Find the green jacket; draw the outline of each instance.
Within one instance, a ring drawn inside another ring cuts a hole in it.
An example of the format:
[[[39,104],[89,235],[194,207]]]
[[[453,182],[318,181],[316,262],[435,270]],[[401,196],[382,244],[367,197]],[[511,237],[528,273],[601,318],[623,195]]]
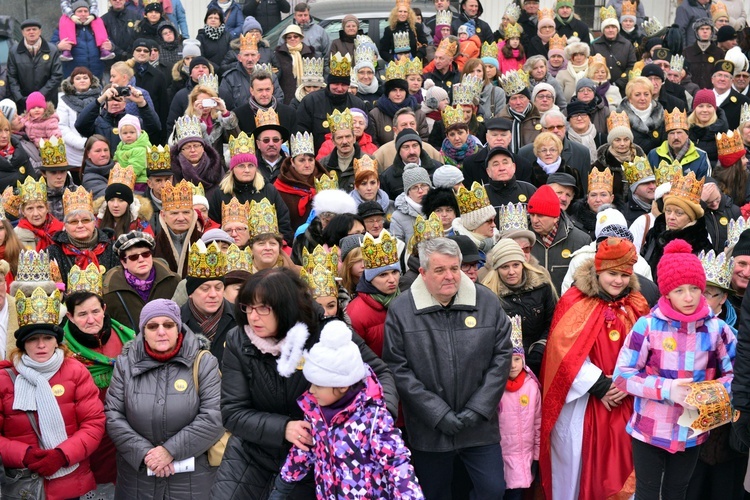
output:
[[[136,141],[130,144],[126,144],[121,141],[118,145],[114,154],[113,158],[123,169],[129,165],[132,166],[136,175],[136,183],[147,183],[147,159],[148,151],[151,145],[147,132],[142,131]]]

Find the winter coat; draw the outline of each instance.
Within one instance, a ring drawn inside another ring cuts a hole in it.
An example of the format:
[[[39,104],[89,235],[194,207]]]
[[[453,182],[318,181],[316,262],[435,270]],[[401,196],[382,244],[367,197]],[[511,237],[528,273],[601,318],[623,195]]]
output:
[[[522,147],[528,144],[533,144],[534,140],[541,132],[541,127],[540,120],[541,116],[538,109],[533,105],[522,121],[520,126],[521,136],[520,146]],[[500,117],[513,121],[514,119],[509,112],[509,108],[507,105],[500,113]]]
[[[99,80],[95,77],[89,90],[82,93],[77,93],[69,78],[63,80],[61,86],[63,94],[58,104],[56,112],[59,118],[59,129],[66,146],[66,151],[68,164],[76,167],[82,165],[84,148],[87,138],[82,136],[75,127],[75,122],[79,113],[82,111],[85,106],[98,97],[101,91]]]
[[[710,1],[705,4],[702,4],[696,0],[686,0],[678,5],[676,12],[674,23],[678,26],[682,35],[683,47],[688,47],[696,43],[696,35],[693,26],[694,22],[700,19],[712,19],[711,7],[713,3]]]
[[[539,235],[532,248],[532,254],[539,262],[540,267],[547,269],[558,294],[560,296],[563,281],[569,265],[572,254],[577,250],[589,244],[592,240],[587,233],[575,227],[570,219],[566,217],[560,217],[556,234],[551,245],[547,247],[543,244]]]
[[[293,59],[285,43],[276,47],[275,54],[277,63],[276,66],[279,71],[277,77],[284,96],[284,104],[288,105],[294,97],[298,84],[297,78],[293,73]],[[303,42],[300,56],[304,59],[314,58],[315,54],[313,48]]]
[[[494,36],[491,28],[489,24],[480,18],[484,12],[481,2],[478,2],[479,6],[477,14],[474,18],[469,18],[462,8],[458,16],[454,14],[451,26],[451,33],[457,33],[460,26],[468,22],[472,21],[476,29],[476,36],[478,36],[482,42],[492,43],[494,40]]]
[[[471,186],[475,181],[485,185],[489,183],[489,177],[486,172],[485,165],[489,149],[485,147],[476,153],[465,158],[462,167],[464,178],[464,185]],[[520,152],[515,156],[516,172],[515,176],[517,181],[530,182],[532,169],[531,162],[526,156],[521,156]],[[533,148],[533,144],[527,147]],[[535,156],[532,160],[536,161]]]
[[[575,13],[572,13],[567,22],[564,23],[560,21],[559,16],[556,16],[555,22],[556,26],[556,32],[560,37],[565,36],[569,39],[572,37],[576,37],[580,39],[580,41],[586,44],[590,44],[591,42],[589,28]]]
[[[667,230],[664,214],[661,214],[656,218],[650,231],[648,232],[645,245],[641,248],[641,254],[651,266],[653,281],[658,284],[657,265],[663,254],[664,247],[671,241],[678,239],[683,239],[692,246],[693,254],[698,255],[702,249],[707,252],[712,249],[712,245],[710,241],[709,243],[705,217],[698,218],[695,223],[678,230]]]
[[[231,111],[240,106],[247,103],[250,98],[250,77],[245,69],[238,60],[234,66],[225,72],[219,88],[219,95],[225,102],[227,109]],[[278,102],[284,102],[285,96],[280,86],[276,75],[272,73],[272,80],[274,84],[274,96]],[[284,116],[280,114],[279,119],[283,120]],[[240,114],[237,118],[242,118]]]
[[[322,124],[328,120],[327,116],[337,109],[341,112],[347,108],[367,109],[364,101],[348,92],[342,96],[331,95],[329,90],[326,88],[321,91],[314,92],[304,97],[296,111],[296,123],[291,133],[306,132],[313,134],[314,144],[316,150],[321,146],[329,129]],[[371,121],[366,130],[374,139],[374,125]]]
[[[588,103],[590,114],[589,114],[591,122],[598,131],[602,133],[607,130],[607,119],[611,113],[611,109],[607,102],[597,95],[595,95],[593,100]],[[578,101],[578,98],[574,95],[569,102],[573,102]],[[613,85],[610,85],[610,88],[617,88]]]
[[[9,52],[7,65],[8,73],[7,77],[12,99],[16,102],[19,114],[25,110],[25,101],[29,94],[35,91],[41,92],[47,101],[53,103],[56,107],[58,100],[58,90],[63,77],[62,67],[59,57],[59,52],[55,46],[49,43],[41,37],[41,46],[36,55],[32,58],[24,43],[19,43]]]
[[[125,114],[112,115],[106,111],[106,107],[101,107],[97,100],[92,100],[83,110],[78,116],[75,123],[76,130],[84,137],[89,137],[95,134],[103,135],[107,140],[110,147],[110,151],[115,151],[120,142],[120,136],[113,131],[117,129],[119,121]],[[142,130],[146,132],[150,137],[160,137],[161,125],[159,117],[151,106],[138,107],[136,116],[140,118],[142,125]]]
[[[313,19],[304,26],[299,26],[303,33],[303,42],[314,49],[315,57],[324,59],[325,72],[327,75],[329,66],[331,41],[327,32],[324,28]],[[283,38],[279,36],[278,45],[279,46],[285,43]],[[292,24],[297,24],[294,20]]]
[[[139,323],[140,313],[146,303],[141,299],[139,294],[127,283],[124,272],[124,268],[118,266],[106,273],[103,278],[103,298],[108,306],[107,313],[113,319],[137,332]],[[155,279],[148,297],[148,302],[157,299],[171,299],[180,280],[176,273],[172,272],[163,260],[154,258],[153,263],[155,271]]]
[[[306,222],[312,210],[312,202],[316,192],[314,180],[309,183],[303,181],[295,176],[292,176],[293,171],[292,158],[284,158],[281,163],[279,176],[274,182],[274,186],[288,209],[291,227],[296,228]],[[326,169],[317,161],[313,173],[313,177],[318,178],[327,173]]]
[[[452,94],[452,86],[461,82],[462,74],[455,62],[451,63],[451,65],[445,73],[435,69],[434,62],[433,60],[423,69],[423,80],[431,79],[435,85],[441,88],[447,92],[451,102],[453,101]]]
[[[146,170],[147,166],[146,161],[151,145],[148,134],[142,131],[134,143],[126,144],[120,141],[113,155],[113,160],[123,166],[132,166],[136,177],[136,183],[146,183],[147,179]],[[178,179],[175,179],[174,183],[178,183]]]
[[[63,389],[56,392],[56,400],[60,409],[68,438],[55,448],[62,451],[70,465],[77,464],[77,468],[68,475],[50,480],[44,479],[44,488],[47,500],[60,500],[83,495],[96,488],[96,483],[90,467],[89,457],[97,448],[104,434],[105,420],[102,403],[99,398],[99,391],[85,366],[73,357],[66,357],[59,370],[49,379],[50,387]],[[41,447],[35,432],[32,428],[26,412],[13,409],[14,395],[14,385],[6,370],[10,367],[18,377],[18,373],[10,361],[1,361],[0,366],[0,404],[2,404],[0,447],[4,468],[9,469],[17,469],[24,468],[23,460],[28,447]],[[34,419],[38,421],[38,415],[31,415]]]
[[[342,170],[339,164],[338,150],[336,148],[332,150],[330,154],[320,160],[323,167],[330,173],[335,173],[337,176],[339,189],[346,191],[347,193],[351,193],[355,188],[354,181],[355,174],[354,163],[355,159],[359,160],[364,156],[359,148],[359,144],[355,142],[353,156],[349,159],[349,163],[346,169]]]
[[[391,200],[396,200],[400,194],[404,192],[403,180],[404,164],[403,159],[397,154],[392,165],[384,170],[380,175],[380,179],[381,189],[386,192]],[[441,164],[431,159],[423,148],[420,155],[420,166],[426,169],[430,177]]]
[[[107,34],[113,46],[113,51],[116,55],[115,61],[124,61],[130,58],[132,55],[131,47],[136,38],[134,27],[136,23],[142,18],[130,9],[124,8],[118,12],[111,7],[101,18],[105,25]]]
[[[207,36],[203,28],[199,29],[196,39],[200,41],[201,52],[202,56],[207,58],[212,64],[217,72],[218,74],[224,59],[229,49],[229,44],[231,39],[232,38],[225,25],[225,29],[222,34],[218,39],[212,39]]]
[[[170,108],[170,102],[167,85],[167,81],[162,72],[150,65],[146,63],[145,70],[142,74],[136,64],[135,73],[135,86],[146,91],[151,98],[154,110],[159,118],[161,126],[161,134],[152,137],[154,143],[164,143],[168,135],[166,124]]]
[[[706,152],[700,149],[691,141],[687,152],[680,161],[684,174],[692,170],[698,179],[704,178],[710,170],[710,166]],[[658,166],[662,160],[667,161],[670,165],[673,160],[673,156],[666,139],[662,144],[650,151],[647,156],[650,164]]]
[[[220,409],[220,394],[221,378],[217,359],[210,353],[203,355],[197,368],[198,388],[193,384],[194,365],[200,350],[208,348],[208,341],[202,336],[196,336],[185,324],[181,325],[182,345],[174,357],[165,362],[158,361],[147,354],[143,333],[128,343],[117,360],[106,399],[107,431],[117,449],[117,470],[116,497],[122,498],[165,499],[208,498],[216,469],[208,465],[207,451],[223,434]],[[195,471],[171,475],[165,479],[148,476],[144,460],[146,453],[156,446],[163,446],[177,461],[195,457]]]
[[[234,109],[239,130],[244,132],[249,136],[253,135],[256,125],[255,119],[256,111],[250,105],[247,100]],[[275,106],[272,106],[275,110],[279,118],[280,125],[288,131],[294,130],[296,119],[295,111],[290,107],[277,98]]]
[[[411,454],[393,420],[386,410],[381,387],[374,373],[368,366],[363,387],[349,404],[328,421],[314,396],[306,391],[297,401],[304,414],[305,420],[312,425],[311,433],[315,444],[306,452],[294,446],[291,450],[279,475],[286,482],[297,482],[314,470],[317,500],[358,497],[375,498],[405,498],[417,500],[424,498],[409,459]]]
[[[700,88],[712,88],[711,77],[713,73],[714,63],[724,57],[724,51],[712,42],[704,53],[696,42],[688,46],[684,46],[685,67],[689,67],[692,78],[692,82]],[[692,33],[692,27],[688,30]]]
[[[270,354],[263,354],[249,339],[241,327],[237,327],[228,333],[222,367],[222,393],[221,406],[223,424],[232,434],[228,444],[212,490],[211,498],[217,500],[233,498],[261,499],[268,493],[292,446],[284,437],[287,423],[292,420],[302,420],[304,414],[296,401],[310,386],[299,369],[286,379],[278,374],[277,358]],[[386,366],[364,343],[358,335],[353,335],[353,340],[358,346],[364,362],[368,364],[378,376],[384,391],[386,404],[392,416],[397,412],[398,400],[393,378]],[[311,476],[293,491],[293,498],[314,499]],[[319,330],[311,331],[306,344],[307,349],[319,340]]]
[[[738,129],[740,125],[741,111],[743,104],[750,104],[750,99],[746,96],[738,92],[732,88],[729,93],[729,97],[726,98],[718,108],[725,112],[726,120],[729,130],[734,130]]]
[[[390,233],[395,237],[407,243],[409,242],[413,233],[413,226],[417,216],[422,214],[414,209],[406,200],[407,194],[403,192],[396,197],[394,203],[396,209],[393,214],[390,221]]]
[[[237,57],[240,45],[240,40],[238,37],[237,39],[231,40],[229,44],[229,49],[225,55],[220,67],[221,68],[216,68],[216,73],[222,75],[226,73],[230,69],[237,66],[238,61]],[[257,64],[273,64],[274,51],[271,48],[266,40],[262,39],[258,41],[258,49],[260,56],[260,58]]]
[[[497,407],[503,392],[509,371],[512,351],[510,340],[510,323],[496,296],[485,287],[476,285],[462,273],[457,293],[450,305],[444,307],[429,293],[421,275],[416,279],[410,289],[392,301],[386,321],[383,358],[393,372],[400,395],[411,449],[428,452],[443,452],[499,443]],[[457,413],[466,408],[470,409],[483,417],[477,425],[460,431],[454,436],[446,436],[436,426],[450,410]]]
[[[548,59],[549,43],[543,43],[540,37],[536,33],[536,28],[526,44],[525,42],[524,46],[527,58],[529,58],[535,55],[541,55]]]
[[[208,5],[207,10],[214,8],[223,12],[225,31],[229,33],[230,39],[238,38],[243,32],[242,30],[245,17],[242,12],[243,6],[233,0],[231,6],[224,12],[220,6],[218,0],[212,0]],[[205,57],[203,50],[203,46],[201,46],[202,54]]]
[[[609,144],[604,144],[597,149],[597,160],[592,164],[592,168],[603,171],[608,167],[613,175],[613,189],[616,199],[621,200],[626,200],[630,195],[622,164],[611,154]],[[634,152],[634,156],[647,156],[639,145],[633,143]]]
[[[537,189],[532,184],[522,181],[517,180],[514,175],[508,182],[490,180],[484,185],[490,202],[496,209],[509,203],[521,203],[525,205]],[[496,223],[499,227],[499,214],[496,218]]]
[[[389,166],[394,164],[399,156],[395,146],[395,140],[382,145],[371,155],[378,163],[379,172],[383,173]],[[439,150],[435,148],[427,142],[423,142],[422,148],[425,153],[427,153],[426,157],[435,161],[442,165],[443,157]]]
[[[426,54],[427,38],[425,34],[421,23],[416,23],[414,30],[410,27],[408,21],[397,21],[394,27],[387,25],[383,30],[383,35],[381,36],[379,49],[380,57],[387,61],[392,61],[403,55],[407,55],[411,59],[418,57],[424,61]],[[401,32],[407,32],[409,37],[409,41],[410,51],[395,53],[394,35]]]
[[[565,69],[560,70],[555,78],[562,90],[564,99],[565,98],[569,103],[575,95],[576,97],[576,87],[577,83],[580,79],[573,67],[569,62]],[[588,68],[588,63],[586,63],[586,68]],[[587,69],[582,72],[585,74]]]
[[[62,62],[62,66],[63,78],[68,78],[75,68],[81,66],[88,68],[96,78],[102,79],[105,67],[104,62],[100,58],[100,51],[96,44],[95,36],[91,25],[85,25],[76,24],[75,29],[76,43],[72,46],[71,53],[73,60]],[[57,45],[60,41],[59,28],[55,28],[49,44]]]
[[[373,299],[371,295],[367,293],[358,293],[346,308],[346,312],[350,319],[353,330],[364,340],[367,345],[377,356],[382,357],[383,351],[384,332],[386,317],[388,310],[385,306]]]
[[[444,124],[442,120],[436,120],[433,124],[427,143],[433,146],[435,149],[440,151],[443,156],[440,161],[444,164],[450,164],[462,169],[462,164],[444,154],[442,150],[443,144],[447,137]],[[485,117],[480,117],[473,115],[467,124],[469,129],[469,134],[474,136],[478,141],[480,146],[486,143],[486,128],[484,122]],[[478,151],[471,152],[468,149],[467,156],[473,155]]]
[[[666,134],[664,126],[664,108],[657,102],[654,103],[650,116],[645,124],[634,112],[633,108],[626,96],[622,101],[618,107],[617,112],[625,111],[628,116],[634,138],[633,143],[638,144],[645,152],[649,152],[661,144],[666,140]]]
[[[41,139],[48,140],[52,137],[61,137],[61,132],[59,126],[59,118],[52,103],[47,103],[47,106],[42,116],[38,119],[34,119],[29,116],[28,112],[19,116],[20,121],[24,128],[24,131],[29,140],[37,146]]]
[[[524,381],[520,389],[512,392],[506,387],[498,407],[500,436],[504,468],[504,477],[507,489],[528,488],[533,483],[532,463],[539,460],[541,421],[541,390],[538,380],[528,372],[523,371]]]
[[[372,138],[369,134],[365,133],[357,140],[361,152],[372,157],[379,148],[373,143]],[[325,137],[326,137],[325,141],[317,151],[316,159],[320,161],[331,153],[335,147],[329,132]]]
[[[85,166],[83,170],[83,176],[81,184],[88,192],[92,193],[92,197],[95,199],[104,196],[108,183],[109,174],[114,165],[114,161],[112,159],[107,165],[101,166],[97,166],[91,163],[90,160],[86,160]]]
[[[583,181],[580,171],[567,164],[567,163],[564,157],[556,172],[557,173],[566,173],[571,175],[575,178],[579,193],[587,193],[587,188],[583,186]],[[549,176],[543,168],[537,163],[535,158],[535,160],[531,167],[531,184],[538,188],[547,183],[547,180]],[[567,140],[566,143],[573,143],[573,141]],[[581,195],[576,198],[580,199]]]
[[[210,351],[217,360],[219,367],[221,367],[222,360],[228,332],[232,330],[236,325],[234,309],[234,305],[224,299],[223,308],[223,313],[219,321],[215,335],[211,338],[203,331],[197,320],[194,316],[187,302],[181,306],[181,318],[184,324],[191,330],[198,334],[206,337],[210,343]]]
[[[636,59],[635,49],[631,43],[624,37],[618,33],[615,39],[611,41],[607,39],[603,34],[591,44],[591,55],[601,54],[605,59],[611,75],[610,82],[624,91],[626,85],[628,80],[628,72],[633,69]]]
[[[243,8],[243,14],[246,16],[253,16],[260,24],[262,28],[262,32],[267,32],[281,22],[281,13],[286,14],[290,12],[291,7],[287,0],[262,0],[253,2],[245,2]]]
[[[691,126],[688,132],[689,138],[696,148],[703,151],[707,154],[709,163],[712,167],[717,165],[718,159],[718,150],[716,142],[716,134],[720,133],[726,133],[728,129],[726,118],[722,109],[718,107],[717,112],[717,121],[705,128],[696,124]]]
[[[0,188],[3,192],[7,186],[11,186],[15,189],[18,182],[22,182],[30,175],[35,176],[29,157],[21,144],[21,140],[18,136],[10,134],[10,143],[15,149],[13,156],[9,159],[0,155]]]
[[[499,116],[501,111],[506,105],[506,94],[502,87],[489,83],[484,86],[480,96],[479,114],[485,117],[486,120]]]
[[[353,36],[347,35],[343,30],[339,30],[339,38],[331,41],[330,54],[340,53],[342,55],[349,55],[354,62],[355,48],[355,42],[356,36],[363,35],[363,31],[359,28],[357,35]]]
[[[721,202],[717,210],[712,210],[707,207],[704,210],[704,218],[706,222],[706,228],[716,254],[723,252],[727,245],[728,233],[728,220],[736,220],[742,216],[740,208],[735,204],[730,196],[722,194]]]
[[[47,248],[50,260],[55,259],[58,264],[63,283],[68,283],[68,274],[71,269],[76,263],[76,256],[72,255],[68,255],[63,251],[63,246],[72,245],[68,233],[63,230],[54,234],[52,238],[55,243]],[[112,248],[111,234],[108,229],[103,230],[98,230],[98,236],[97,245],[103,243],[105,246],[103,252],[97,255],[98,264],[108,270],[119,265],[119,261]]]
[[[390,141],[395,140],[395,136],[393,132],[393,118],[382,111],[377,106],[369,112],[370,122],[374,124],[375,135],[373,137],[374,142],[378,144],[384,144]],[[430,135],[425,114],[421,109],[415,110],[417,127],[416,131],[419,134],[423,141],[427,141]]]

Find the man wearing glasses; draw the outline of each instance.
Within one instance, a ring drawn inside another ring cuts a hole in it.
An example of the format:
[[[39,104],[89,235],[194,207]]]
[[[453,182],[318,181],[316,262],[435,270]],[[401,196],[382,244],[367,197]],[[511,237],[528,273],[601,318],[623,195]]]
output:
[[[273,119],[274,115],[269,112],[267,122],[254,128],[254,134],[258,164],[258,170],[263,176],[265,181],[270,184],[274,183],[280,172],[280,167],[282,162],[287,156],[281,146],[288,141],[290,136],[289,131],[286,127],[279,124],[279,116],[275,114],[275,120]],[[279,105],[285,107],[289,106]]]

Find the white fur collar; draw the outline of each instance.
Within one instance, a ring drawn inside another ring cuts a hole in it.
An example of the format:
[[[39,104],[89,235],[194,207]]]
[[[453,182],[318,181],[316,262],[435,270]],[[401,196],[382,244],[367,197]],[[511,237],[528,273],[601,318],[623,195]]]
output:
[[[416,278],[416,279],[410,288],[415,306],[418,311],[434,307],[443,307],[429,292],[421,275]],[[461,281],[456,295],[454,301],[454,305],[476,306],[476,285],[472,282],[470,278],[461,272]]]

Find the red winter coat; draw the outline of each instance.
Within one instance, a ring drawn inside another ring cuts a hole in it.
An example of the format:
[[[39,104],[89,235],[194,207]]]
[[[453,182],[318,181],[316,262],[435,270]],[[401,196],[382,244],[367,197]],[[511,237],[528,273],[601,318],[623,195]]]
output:
[[[64,360],[60,369],[49,381],[50,387],[62,386],[63,390],[61,395],[57,397],[65,423],[68,439],[57,446],[65,455],[69,464],[79,464],[78,469],[63,477],[45,481],[45,492],[48,500],[66,499],[80,496],[96,488],[96,482],[90,468],[89,457],[97,448],[104,434],[105,426],[105,416],[102,403],[99,397],[99,391],[86,367],[75,359],[69,357]],[[27,450],[31,446],[40,447],[39,443],[26,413],[12,409],[14,398],[14,386],[5,368],[12,368],[11,361],[1,361],[0,366],[0,454],[5,468],[24,468],[23,459]]]
[[[360,293],[347,306],[346,311],[350,318],[352,326],[355,330],[378,357],[382,357],[384,337],[384,327],[387,313],[387,309],[368,294],[364,293]]]

